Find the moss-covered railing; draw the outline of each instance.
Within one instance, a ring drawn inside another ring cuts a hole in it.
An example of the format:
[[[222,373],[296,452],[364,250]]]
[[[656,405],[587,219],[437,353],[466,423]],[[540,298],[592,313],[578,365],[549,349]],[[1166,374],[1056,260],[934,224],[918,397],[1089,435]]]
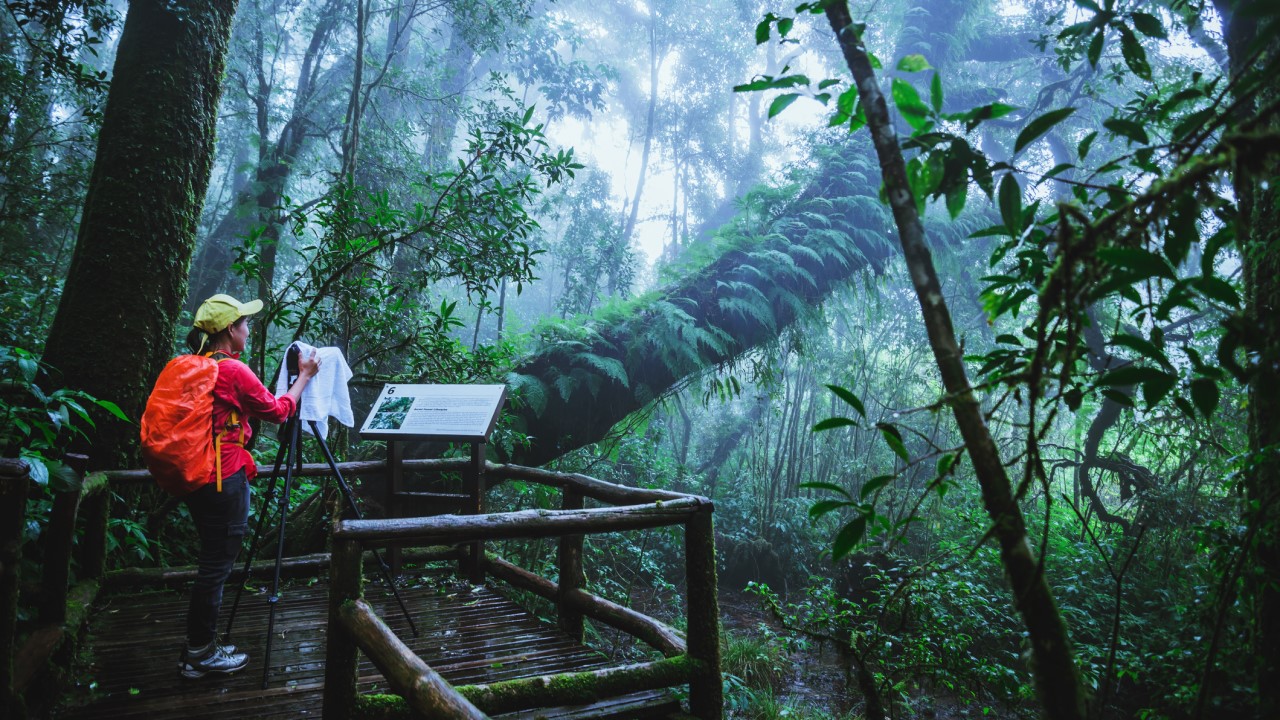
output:
[[[444,719],[475,719],[523,709],[589,702],[614,695],[688,684],[691,714],[706,719],[721,717],[723,700],[719,666],[719,628],[711,502],[705,498],[677,493],[620,486],[577,474],[565,474],[517,466],[488,464],[485,468],[485,485],[516,478],[563,489],[562,509],[373,520],[347,520],[334,524],[324,707],[325,717],[361,717],[377,703],[377,714],[386,714],[385,702],[359,697],[356,688],[359,651],[363,651],[383,674],[392,690],[402,698],[405,714]],[[490,554],[483,555],[482,572],[555,602],[561,628],[580,641],[585,617],[629,633],[662,652],[664,659],[588,672],[566,673],[480,685],[453,687],[396,637],[363,599],[362,560],[366,548],[474,545],[491,540],[548,538],[559,537],[558,582],[553,582]],[[581,556],[585,535],[679,525],[685,528],[688,638],[663,623],[586,591]],[[605,507],[585,508],[586,497],[604,503]]]
[[[18,622],[23,531],[27,522],[26,507],[32,484],[29,464],[21,459],[0,459],[0,716],[7,718],[27,717],[25,695],[69,638],[75,638],[98,591],[104,570],[110,494],[106,477],[98,473],[83,477],[87,457],[69,454],[64,460],[77,477],[68,489],[54,493],[52,507],[41,540],[43,555],[35,619],[19,646]],[[70,581],[77,523],[82,520],[84,541],[78,545],[78,576],[74,584]]]

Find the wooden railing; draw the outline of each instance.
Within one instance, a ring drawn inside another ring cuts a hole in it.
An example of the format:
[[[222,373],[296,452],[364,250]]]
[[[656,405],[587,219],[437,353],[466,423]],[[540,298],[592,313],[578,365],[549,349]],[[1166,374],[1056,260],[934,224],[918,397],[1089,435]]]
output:
[[[334,528],[334,551],[286,561],[304,574],[315,574],[328,564],[332,568],[330,658],[326,679],[326,706],[354,708],[355,653],[359,647],[383,670],[392,686],[414,708],[430,717],[457,718],[485,717],[477,707],[493,713],[567,698],[567,688],[602,695],[689,684],[691,711],[700,718],[720,718],[719,632],[712,525],[712,504],[704,498],[673,492],[620,486],[578,474],[566,474],[518,466],[483,463],[468,506],[482,507],[484,490],[515,478],[563,489],[562,509],[342,522]],[[563,631],[581,642],[584,618],[594,619],[633,635],[663,653],[664,660],[596,671],[453,689],[401,644],[361,599],[360,567],[364,549],[388,545],[405,548],[416,559],[455,557],[473,581],[489,575],[554,602]],[[195,568],[105,570],[111,491],[153,482],[146,469],[90,473],[77,489],[56,494],[43,541],[44,558],[36,627],[20,649],[16,646],[22,535],[31,480],[27,462],[0,458],[0,717],[24,717],[23,694],[64,640],[75,635],[102,585],[149,584],[192,579]],[[659,621],[589,593],[585,587],[581,553],[585,534],[680,525],[685,526],[688,638]],[[558,584],[484,552],[485,540],[559,537]],[[465,473],[478,467],[474,459],[402,460],[404,471]],[[344,477],[386,475],[388,462],[381,460],[338,463]],[[329,464],[303,464],[300,476],[331,476]],[[79,475],[84,471],[84,457],[66,459]],[[69,583],[72,556],[78,561],[77,583]],[[587,497],[610,506],[586,509]],[[253,572],[271,570],[271,562],[256,563]],[[78,544],[74,542],[77,523],[83,527]],[[466,544],[465,553],[449,548]]]
[[[575,474],[566,474],[516,466],[487,464],[485,485],[516,478],[563,489],[562,509],[338,522],[333,532],[329,622],[324,709],[325,717],[349,717],[357,713],[356,675],[360,650],[375,663],[395,692],[404,698],[412,711],[426,717],[468,719],[529,708],[589,701],[622,693],[689,684],[690,711],[699,718],[720,718],[723,704],[719,665],[719,628],[711,502],[705,498],[666,491],[630,488]],[[481,544],[491,540],[559,537],[558,584],[489,554],[483,555],[482,572],[555,602],[560,627],[581,642],[584,618],[596,620],[633,635],[663,653],[664,659],[608,669],[459,687],[451,686],[395,636],[362,598],[362,556],[367,548]],[[664,623],[590,593],[585,587],[581,553],[585,535],[679,525],[684,526],[687,597],[687,638]],[[585,508],[586,497],[609,505],[605,507]]]
[[[23,530],[26,523],[26,508],[31,486],[30,466],[20,459],[0,459],[0,712],[6,718],[26,717],[23,695],[68,636],[74,637],[96,596],[105,567],[110,498],[108,481],[100,474],[90,475],[72,489],[55,493],[51,513],[42,536],[43,558],[36,622],[20,648],[17,644],[17,623]],[[85,541],[79,545],[78,576],[76,583],[69,582],[77,520],[82,518]],[[83,476],[87,458],[72,454],[64,460],[78,478]]]

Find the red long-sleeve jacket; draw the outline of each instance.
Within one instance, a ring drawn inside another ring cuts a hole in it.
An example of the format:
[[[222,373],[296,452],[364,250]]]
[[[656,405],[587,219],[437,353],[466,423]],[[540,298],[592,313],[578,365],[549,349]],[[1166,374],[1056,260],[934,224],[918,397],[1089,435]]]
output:
[[[213,426],[215,434],[221,432],[228,425],[233,409],[239,418],[239,427],[228,431],[221,445],[221,467],[223,480],[244,467],[248,479],[253,479],[258,471],[254,459],[243,447],[253,433],[247,421],[251,416],[275,423],[281,423],[294,413],[296,403],[290,395],[273,396],[247,365],[240,361],[235,353],[218,363],[218,375],[213,394]],[[210,475],[210,482],[218,481],[216,468]]]

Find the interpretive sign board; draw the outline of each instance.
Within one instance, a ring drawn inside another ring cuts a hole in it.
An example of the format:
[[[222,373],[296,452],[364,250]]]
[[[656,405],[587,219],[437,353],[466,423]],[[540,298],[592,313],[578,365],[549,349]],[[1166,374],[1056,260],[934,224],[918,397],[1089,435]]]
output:
[[[384,387],[359,433],[365,438],[410,439],[464,442],[486,442],[495,425],[506,396],[506,385],[429,385],[389,384]]]

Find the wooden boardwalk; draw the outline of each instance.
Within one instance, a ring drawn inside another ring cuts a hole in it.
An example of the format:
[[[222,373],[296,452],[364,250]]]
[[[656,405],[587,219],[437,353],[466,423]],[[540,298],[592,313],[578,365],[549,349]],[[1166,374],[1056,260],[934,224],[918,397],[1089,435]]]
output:
[[[186,595],[172,592],[106,597],[90,616],[93,698],[89,704],[62,714],[68,720],[198,718],[248,719],[321,717],[327,614],[327,584],[321,582],[284,588],[277,611],[268,688],[262,689],[263,653],[267,622],[267,594],[244,594],[231,642],[250,654],[250,666],[235,675],[183,680],[177,674],[186,606]],[[554,625],[540,620],[517,604],[486,587],[472,587],[450,576],[429,576],[399,588],[421,632],[414,639],[394,599],[380,582],[368,582],[365,597],[400,638],[449,682],[458,686],[620,665],[569,638]],[[549,709],[499,716],[505,718],[621,718],[664,717],[680,708],[672,693],[657,690],[584,706]],[[390,692],[378,671],[364,659],[359,684],[361,692]],[[228,588],[220,630],[233,599],[233,588]]]

